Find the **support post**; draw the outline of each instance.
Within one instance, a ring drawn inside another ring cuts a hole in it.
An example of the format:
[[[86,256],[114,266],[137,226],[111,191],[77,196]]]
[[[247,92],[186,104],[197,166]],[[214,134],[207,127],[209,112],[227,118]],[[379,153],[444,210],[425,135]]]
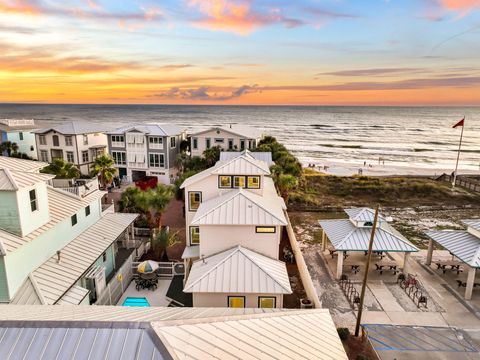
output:
[[[405,252],[404,255],[404,259],[403,270],[404,274],[408,274],[409,270],[409,260],[411,253],[409,252]]]
[[[326,249],[326,234],[324,230],[322,228],[322,242],[321,247],[323,253]]]
[[[337,267],[336,278],[338,281],[341,277],[343,270],[343,266],[344,252],[342,251],[338,251],[337,254],[338,254],[337,261]]]
[[[379,210],[379,205],[376,205],[374,220],[370,236],[366,263],[365,270],[360,297],[360,301],[355,330],[355,336],[358,337],[360,328],[361,319],[363,311],[364,300],[369,269],[372,253],[373,244],[376,230]],[[339,256],[340,258],[340,253]]]
[[[433,249],[433,240],[431,239],[429,239],[427,255],[426,261],[426,265],[430,266],[432,261]]]
[[[472,294],[475,278],[476,272],[476,268],[470,267],[469,266],[468,273],[466,286],[465,295],[465,299],[467,300],[471,300],[472,296]]]

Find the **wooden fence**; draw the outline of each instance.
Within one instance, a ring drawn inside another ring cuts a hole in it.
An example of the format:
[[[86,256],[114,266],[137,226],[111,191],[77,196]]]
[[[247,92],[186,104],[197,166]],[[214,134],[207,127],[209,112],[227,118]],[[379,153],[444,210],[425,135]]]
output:
[[[456,179],[455,185],[460,186],[473,191],[476,192],[480,192],[480,180],[476,178],[465,176],[467,175],[459,175]],[[452,175],[450,175],[444,173],[436,179],[440,181],[445,181],[451,183],[453,182],[453,178]]]
[[[127,259],[120,269],[119,269],[114,277],[110,281],[107,285],[105,290],[95,303],[95,305],[116,305],[125,291],[129,285],[133,277],[132,270],[133,257],[136,255],[134,251]]]

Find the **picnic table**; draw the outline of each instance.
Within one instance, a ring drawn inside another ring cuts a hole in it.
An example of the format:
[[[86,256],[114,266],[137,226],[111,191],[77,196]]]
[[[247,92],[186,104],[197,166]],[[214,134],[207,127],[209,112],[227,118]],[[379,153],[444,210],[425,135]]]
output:
[[[333,259],[336,254],[337,256],[337,250],[332,246],[328,246],[327,249],[329,252],[332,258]],[[344,252],[344,259],[346,259],[349,255],[348,256],[347,252]]]
[[[434,262],[437,266],[437,270],[439,269],[443,270],[442,271],[444,275],[448,269],[449,266],[451,270],[456,270],[457,274],[458,274],[463,271],[460,267],[462,264],[462,262],[453,260],[438,260]]]
[[[398,266],[396,262],[392,260],[383,260],[375,264],[376,268],[376,269],[380,274],[384,274],[383,273],[384,268],[389,268],[389,270],[392,270],[394,275],[396,275],[399,270],[397,269],[397,265]]]
[[[361,265],[356,261],[350,260],[352,261],[345,261],[343,264],[343,266],[350,267],[352,272],[354,272],[356,274],[360,271],[360,267]]]
[[[456,281],[458,285],[458,287],[466,287],[467,283],[461,280],[457,279]],[[476,288],[478,285],[480,288],[480,283],[474,283],[473,287]]]
[[[380,257],[380,259],[382,259],[386,256],[386,252],[382,251],[372,251],[372,254]],[[365,256],[369,255],[368,254],[368,251],[364,251]]]

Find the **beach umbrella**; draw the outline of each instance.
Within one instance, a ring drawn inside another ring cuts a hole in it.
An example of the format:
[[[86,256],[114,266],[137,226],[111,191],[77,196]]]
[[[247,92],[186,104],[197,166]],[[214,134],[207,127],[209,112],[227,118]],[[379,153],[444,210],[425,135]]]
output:
[[[153,260],[148,260],[140,263],[137,267],[137,271],[140,273],[150,273],[155,271],[159,267],[158,262],[152,261]]]

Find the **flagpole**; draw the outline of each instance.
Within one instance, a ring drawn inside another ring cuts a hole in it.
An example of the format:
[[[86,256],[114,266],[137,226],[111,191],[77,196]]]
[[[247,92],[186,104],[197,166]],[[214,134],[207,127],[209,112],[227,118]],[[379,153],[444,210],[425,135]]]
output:
[[[455,168],[453,180],[452,184],[452,188],[454,188],[456,183],[457,173],[459,160],[461,149],[462,142],[463,138],[463,135],[465,124],[463,124],[462,127],[461,133],[458,150],[456,162],[456,166]],[[465,117],[462,119],[465,120]]]

